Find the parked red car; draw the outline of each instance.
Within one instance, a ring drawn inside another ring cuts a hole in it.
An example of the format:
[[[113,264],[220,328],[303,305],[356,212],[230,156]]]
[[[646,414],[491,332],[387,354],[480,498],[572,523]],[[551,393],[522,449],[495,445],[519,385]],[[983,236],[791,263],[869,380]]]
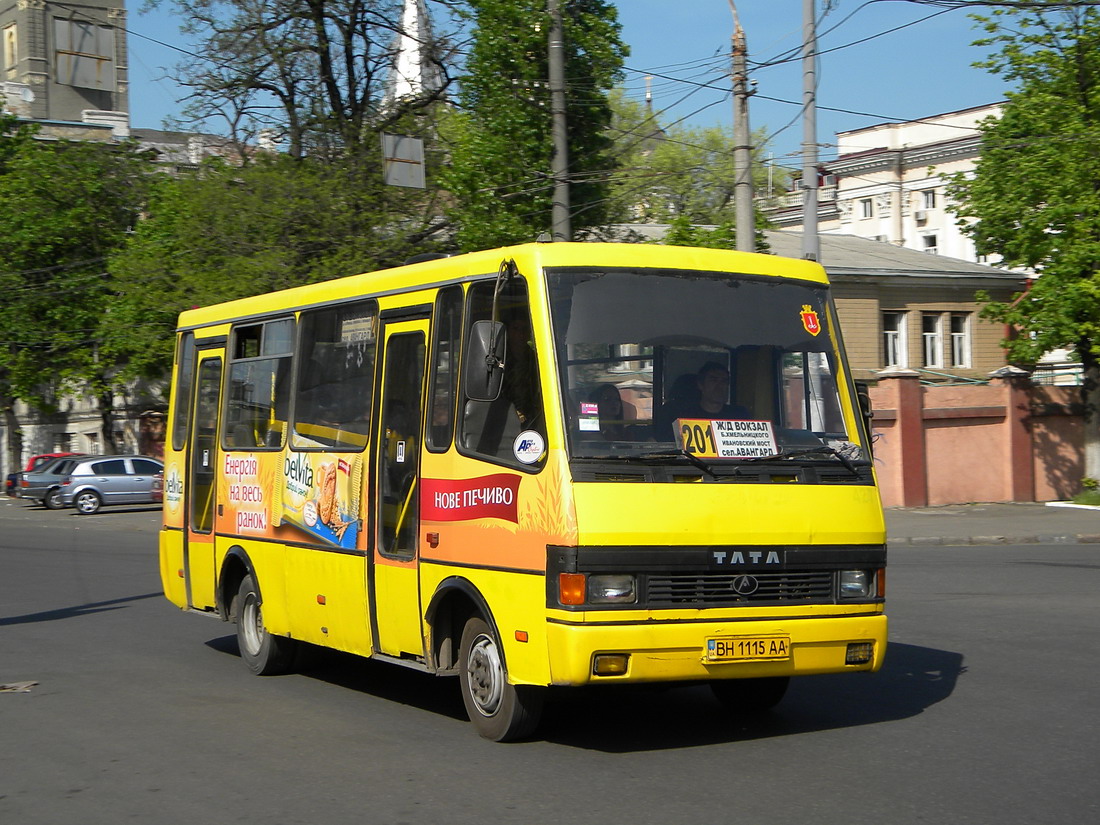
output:
[[[19,493],[19,485],[22,474],[27,472],[31,472],[48,462],[56,458],[77,455],[83,455],[83,453],[67,452],[54,452],[56,453],[39,454],[30,457],[22,473],[13,473],[7,476],[5,492],[9,496],[14,497],[18,497]]]

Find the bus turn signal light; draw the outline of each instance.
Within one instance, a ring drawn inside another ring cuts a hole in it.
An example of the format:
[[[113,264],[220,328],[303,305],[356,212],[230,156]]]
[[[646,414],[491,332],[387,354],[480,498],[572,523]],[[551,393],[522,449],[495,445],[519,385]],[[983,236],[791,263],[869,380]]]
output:
[[[628,668],[629,654],[595,654],[593,661],[593,674],[599,676],[621,676],[627,673]]]
[[[581,605],[585,604],[586,586],[586,578],[584,574],[576,573],[560,573],[559,578],[559,603],[563,605]]]

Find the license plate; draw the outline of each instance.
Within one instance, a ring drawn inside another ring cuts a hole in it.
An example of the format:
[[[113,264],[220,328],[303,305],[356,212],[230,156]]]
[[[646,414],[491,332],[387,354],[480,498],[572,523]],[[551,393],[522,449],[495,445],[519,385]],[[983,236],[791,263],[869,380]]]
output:
[[[790,637],[708,637],[706,641],[706,662],[760,661],[781,660],[788,659],[790,654]]]

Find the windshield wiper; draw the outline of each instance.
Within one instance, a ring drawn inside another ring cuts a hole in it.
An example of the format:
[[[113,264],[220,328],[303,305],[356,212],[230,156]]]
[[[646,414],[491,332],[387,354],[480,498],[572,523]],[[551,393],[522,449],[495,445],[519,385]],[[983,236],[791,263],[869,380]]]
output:
[[[758,462],[781,459],[791,459],[819,453],[835,456],[849,472],[856,476],[860,475],[858,469],[852,461],[841,452],[830,446],[824,445],[764,456],[745,457],[739,460],[746,462]]]
[[[788,452],[757,456],[735,458],[729,466],[733,469],[735,474],[738,467],[744,464],[793,459],[809,455],[824,453],[836,457],[845,468],[854,476],[859,476],[858,468],[849,458],[834,448],[827,445],[822,445]],[[671,451],[609,456],[607,458],[632,461],[669,460],[684,458],[715,480],[723,480],[729,476],[719,476],[709,464],[693,453],[681,449]]]
[[[710,465],[694,454],[682,449],[665,452],[640,453],[631,455],[617,455],[613,458],[634,461],[638,461],[687,458],[689,462],[701,470],[713,479],[720,480],[719,476],[714,472]]]

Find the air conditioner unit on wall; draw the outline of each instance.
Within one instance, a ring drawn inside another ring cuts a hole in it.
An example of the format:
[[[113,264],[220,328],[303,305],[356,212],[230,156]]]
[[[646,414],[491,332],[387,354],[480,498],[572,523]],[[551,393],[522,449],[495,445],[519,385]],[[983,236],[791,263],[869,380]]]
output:
[[[915,212],[915,219],[918,224],[923,224],[927,223],[928,217],[928,211],[920,210]]]

